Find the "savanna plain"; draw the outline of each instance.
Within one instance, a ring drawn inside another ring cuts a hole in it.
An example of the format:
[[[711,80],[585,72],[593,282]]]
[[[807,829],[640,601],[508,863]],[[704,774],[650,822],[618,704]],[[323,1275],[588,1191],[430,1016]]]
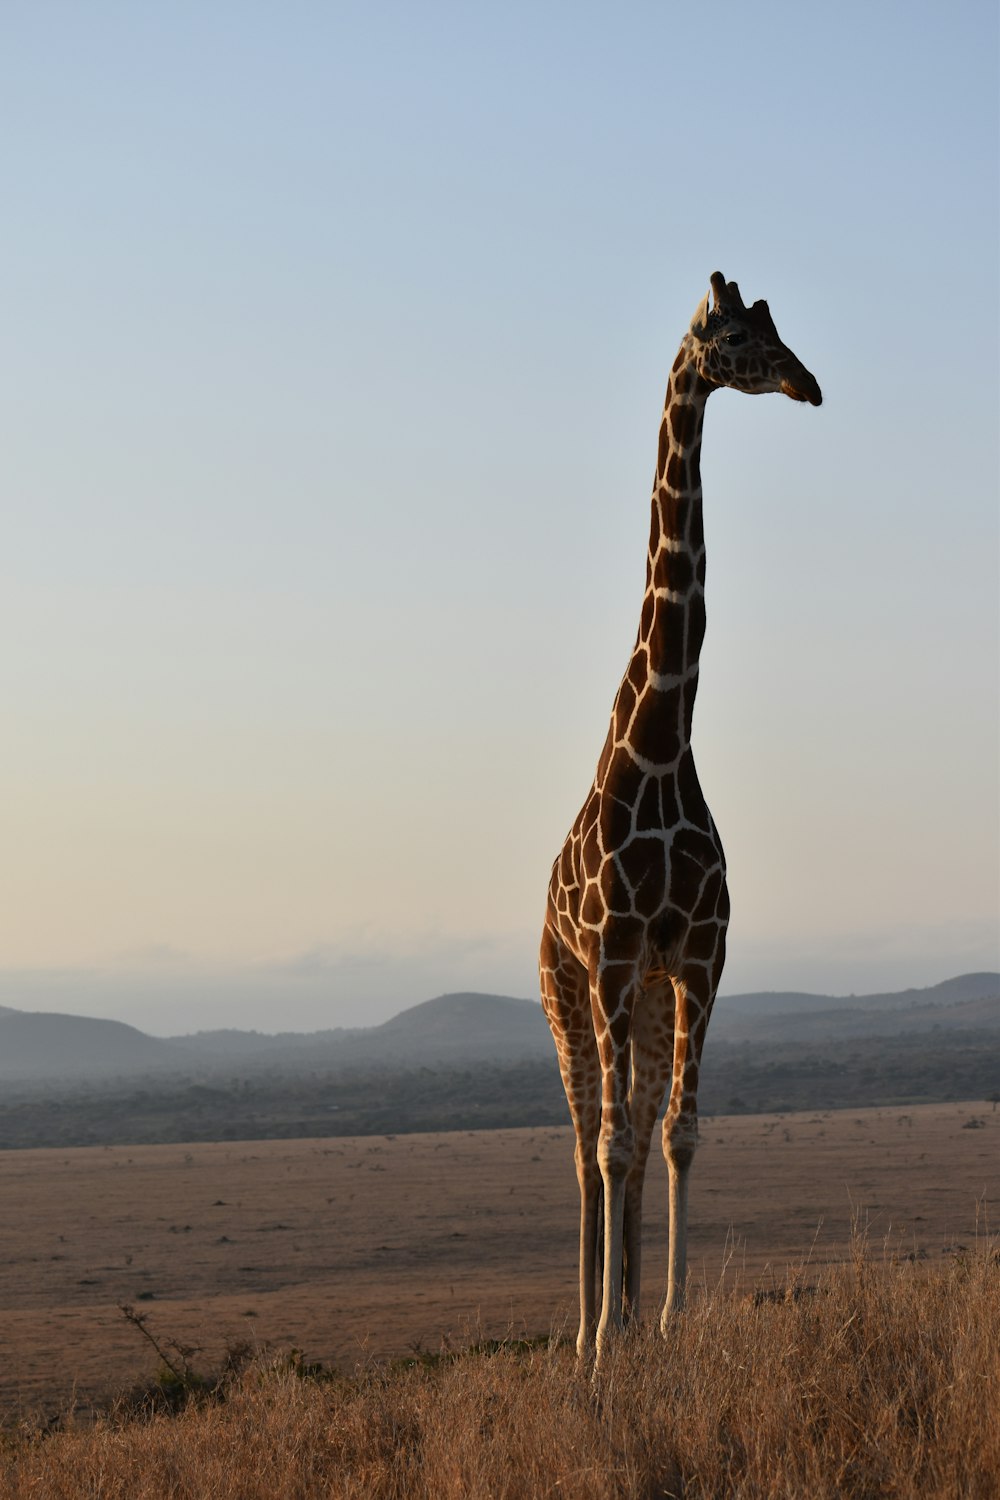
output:
[[[989,1223],[1000,1185],[1000,1111],[972,1101],[891,1109],[707,1118],[691,1181],[690,1306],[664,1342],[654,1330],[665,1274],[665,1167],[654,1150],[646,1186],[643,1278],[647,1327],[625,1336],[594,1383],[574,1361],[577,1199],[570,1130],[551,1128],[315,1140],[0,1152],[0,1390],[5,1416],[0,1452],[0,1494],[42,1496],[919,1496],[1000,1496],[1000,1254]]]

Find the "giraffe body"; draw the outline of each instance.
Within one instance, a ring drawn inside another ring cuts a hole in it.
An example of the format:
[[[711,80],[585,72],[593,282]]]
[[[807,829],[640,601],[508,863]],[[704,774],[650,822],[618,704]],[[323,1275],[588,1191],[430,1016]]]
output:
[[[701,790],[691,749],[692,717],[705,624],[705,552],[699,460],[705,407],[712,390],[725,385],[751,393],[777,391],[818,406],[822,398],[816,381],[779,339],[765,302],[745,309],[737,286],[716,273],[711,278],[713,304],[702,301],[672,367],[660,430],[643,603],[636,644],[618,691],[594,782],[552,869],[540,955],[541,998],[554,1038],[576,1138],[576,1164],[581,1196],[579,1354],[588,1355],[595,1339],[598,1362],[610,1331],[639,1314],[642,1188],[653,1126],[669,1085],[662,1140],[669,1173],[668,1283],[662,1323],[684,1303],[687,1180],[697,1140],[697,1087],[702,1048],[725,957],[729,904],[723,847]],[[602,1283],[599,1325],[596,1292],[599,1275]]]

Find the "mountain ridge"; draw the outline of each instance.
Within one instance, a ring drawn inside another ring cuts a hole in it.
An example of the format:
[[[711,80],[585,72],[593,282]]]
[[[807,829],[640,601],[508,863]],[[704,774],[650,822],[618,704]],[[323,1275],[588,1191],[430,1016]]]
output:
[[[555,1057],[546,1021],[537,1001],[474,991],[459,991],[425,1000],[372,1027],[304,1032],[263,1033],[230,1028],[159,1038],[122,1022],[50,1012],[28,1012],[0,1006],[0,1080],[11,1082],[96,1078],[149,1073],[195,1073],[233,1069],[393,1066],[418,1068],[488,1061],[497,1064]],[[797,992],[767,991],[718,998],[709,1037],[725,1042],[815,1041],[890,1034],[899,1030],[926,1031],[942,1026],[971,1031],[1000,1032],[1000,974],[989,971],[956,976],[926,988],[839,997]]]

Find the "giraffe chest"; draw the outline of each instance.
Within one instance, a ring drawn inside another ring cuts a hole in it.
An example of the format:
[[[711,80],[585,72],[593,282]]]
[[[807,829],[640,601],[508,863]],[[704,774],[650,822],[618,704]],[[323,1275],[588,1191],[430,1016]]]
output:
[[[643,771],[630,759],[620,766],[612,764],[585,804],[553,870],[550,898],[563,936],[583,958],[593,937],[605,937],[610,929],[650,968],[669,964],[676,951],[687,948],[691,931],[704,921],[715,919],[726,881],[723,850],[695,774],[693,762],[688,751],[674,771]]]

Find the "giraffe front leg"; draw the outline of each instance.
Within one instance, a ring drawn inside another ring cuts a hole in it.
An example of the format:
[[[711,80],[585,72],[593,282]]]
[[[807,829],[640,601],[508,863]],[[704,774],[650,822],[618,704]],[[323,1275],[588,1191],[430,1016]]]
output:
[[[578,1144],[576,1156],[580,1196],[579,1294],[580,1302],[580,1321],[576,1345],[577,1356],[583,1362],[589,1362],[594,1352],[596,1317],[597,1252],[600,1232],[601,1177],[595,1152],[588,1152],[585,1158]]]
[[[625,1263],[624,1293],[626,1322],[639,1320],[643,1186],[652,1133],[670,1076],[673,1056],[674,996],[670,983],[655,982],[636,999],[632,1020],[631,1053],[630,1118],[635,1135],[635,1154],[626,1189],[624,1245]]]
[[[604,1188],[604,1251],[602,1309],[596,1337],[596,1361],[599,1368],[609,1336],[623,1325],[624,1224],[627,1183],[635,1159],[635,1134],[631,1122],[629,1102],[629,1048],[633,999],[630,965],[627,978],[609,980],[607,971],[627,966],[609,965],[594,989],[592,1001],[602,1075],[602,1103],[597,1155]]]
[[[668,1169],[668,1279],[666,1298],[661,1317],[661,1331],[666,1335],[671,1317],[683,1309],[686,1289],[687,1255],[688,1182],[698,1137],[697,1092],[701,1051],[714,992],[708,985],[703,971],[696,971],[691,976],[674,980],[676,1002],[672,1085],[669,1102],[663,1125],[663,1147]]]
[[[603,1183],[604,1221],[603,1237],[604,1247],[603,1281],[601,1314],[596,1333],[596,1362],[599,1367],[610,1334],[623,1326],[624,1217],[627,1180],[633,1157],[634,1135],[628,1121],[626,1104],[624,1098],[611,1109],[604,1107],[598,1150],[598,1157]]]
[[[601,1073],[591,1014],[588,977],[585,969],[547,928],[544,935],[540,970],[543,1007],[555,1040],[561,1076],[576,1137],[575,1161],[580,1197],[579,1275],[580,1320],[576,1346],[580,1360],[590,1360],[595,1340],[597,1261],[601,1180],[597,1157],[597,1143],[600,1120]]]
[[[679,1121],[670,1122],[669,1117],[664,1122],[665,1136],[672,1123],[675,1133],[664,1146],[668,1167],[668,1283],[666,1297],[661,1317],[661,1331],[666,1335],[671,1317],[682,1310],[685,1302],[687,1265],[687,1225],[688,1179],[696,1141],[683,1138]]]

